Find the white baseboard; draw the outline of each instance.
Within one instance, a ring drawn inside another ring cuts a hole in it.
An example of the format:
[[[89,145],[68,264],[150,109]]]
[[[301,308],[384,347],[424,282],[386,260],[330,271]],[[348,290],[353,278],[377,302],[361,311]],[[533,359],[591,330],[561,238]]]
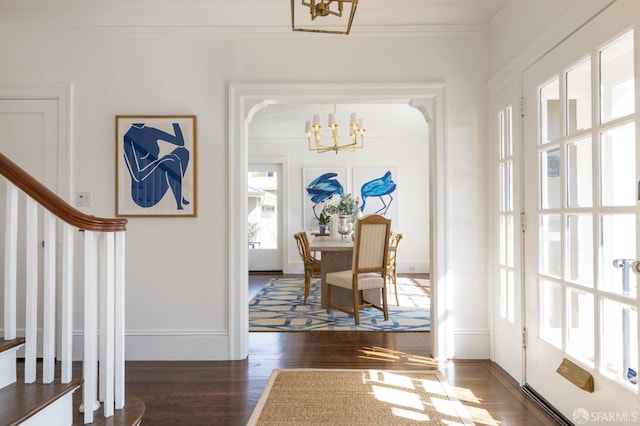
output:
[[[215,360],[229,360],[229,335],[227,331],[205,330],[136,330],[126,332],[125,341],[125,360],[132,361],[182,360],[186,361]],[[83,338],[81,333],[74,334],[73,353],[74,360],[82,360]]]
[[[454,330],[453,335],[453,347],[450,354],[452,359],[490,359],[490,335],[489,330],[481,329],[475,330],[467,329],[465,330]]]

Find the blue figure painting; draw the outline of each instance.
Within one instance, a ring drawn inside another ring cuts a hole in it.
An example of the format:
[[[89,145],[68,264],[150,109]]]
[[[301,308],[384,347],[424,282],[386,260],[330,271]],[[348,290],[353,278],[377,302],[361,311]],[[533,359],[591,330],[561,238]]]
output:
[[[381,177],[376,178],[364,183],[361,187],[361,192],[362,204],[360,207],[360,211],[364,212],[366,204],[367,198],[374,197],[379,197],[382,204],[382,207],[375,212],[375,214],[386,215],[393,201],[393,197],[391,194],[396,190],[397,186],[393,179],[391,171],[388,171]],[[387,196],[387,201],[385,201],[383,197]]]
[[[157,205],[170,189],[175,201],[177,210],[182,210],[190,202],[183,197],[183,181],[185,173],[189,164],[190,154],[185,144],[181,128],[179,123],[173,123],[174,134],[169,133],[153,127],[149,127],[142,123],[133,123],[124,136],[123,143],[125,161],[131,177],[131,198],[139,207],[148,208]],[[165,155],[160,155],[160,140],[176,146],[173,150]]]
[[[315,208],[321,203],[332,199],[333,195],[342,195],[344,192],[343,188],[339,181],[336,178],[338,173],[328,172],[330,173],[325,173],[319,176],[309,183],[306,188],[307,194],[313,204],[313,212],[316,219],[318,219],[319,215]]]

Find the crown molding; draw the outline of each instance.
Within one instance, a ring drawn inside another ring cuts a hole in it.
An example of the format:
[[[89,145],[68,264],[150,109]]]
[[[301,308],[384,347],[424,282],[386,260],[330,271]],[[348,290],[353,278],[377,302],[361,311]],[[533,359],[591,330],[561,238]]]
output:
[[[443,26],[424,25],[408,26],[375,26],[353,27],[350,35],[345,36],[330,34],[293,32],[289,26],[271,27],[237,26],[224,27],[220,26],[140,26],[118,25],[54,25],[40,26],[18,25],[3,25],[0,29],[0,36],[9,37],[48,37],[54,35],[65,35],[90,34],[125,37],[201,37],[205,38],[218,37],[304,37],[308,38],[345,37],[363,37],[386,36],[411,37],[434,36],[440,37],[461,36],[474,36],[489,34],[487,25]]]

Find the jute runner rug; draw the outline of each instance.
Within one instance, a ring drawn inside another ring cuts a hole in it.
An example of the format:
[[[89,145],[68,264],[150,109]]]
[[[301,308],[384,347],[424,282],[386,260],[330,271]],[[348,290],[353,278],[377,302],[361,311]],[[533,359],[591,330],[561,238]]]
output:
[[[438,371],[432,370],[421,371],[302,369],[280,369],[273,372],[260,399],[248,423],[249,426],[320,426],[349,426],[444,425],[472,425],[462,404],[458,401]]]

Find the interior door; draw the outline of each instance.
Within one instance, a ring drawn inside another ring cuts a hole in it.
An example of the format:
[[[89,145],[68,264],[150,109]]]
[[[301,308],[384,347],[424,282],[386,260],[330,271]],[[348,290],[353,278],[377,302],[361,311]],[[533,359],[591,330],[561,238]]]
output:
[[[282,187],[282,164],[260,164],[254,163],[249,165],[248,180],[248,253],[249,271],[283,271],[283,263],[282,225],[283,223],[281,187]]]
[[[58,122],[58,100],[46,99],[0,99],[0,151],[56,193],[57,190]],[[48,158],[52,161],[44,161]]]
[[[492,131],[494,187],[494,206],[496,221],[494,225],[494,252],[493,307],[492,359],[518,381],[523,384],[523,359],[524,355],[522,341],[523,326],[522,309],[522,239],[521,222],[522,200],[521,133],[513,129],[521,129],[520,101],[521,97],[521,79],[514,78],[492,93],[491,104]]]
[[[525,256],[526,326],[528,331],[526,355],[526,383],[575,424],[638,422],[640,414],[636,373],[638,369],[638,312],[637,279],[629,274],[628,264],[638,256],[638,230],[636,216],[639,152],[636,128],[638,95],[634,78],[638,71],[638,33],[631,28],[638,23],[637,2],[619,0],[525,71],[523,83],[526,110],[524,121],[525,211],[526,215]],[[594,390],[588,391],[589,375],[593,378]],[[569,360],[575,367],[567,366]]]
[[[18,165],[53,191],[57,193],[58,185],[58,100],[28,99],[0,99],[0,151]],[[17,295],[18,313],[19,322],[17,326],[19,335],[24,335],[24,318],[25,300],[24,287],[19,285],[19,290]],[[4,242],[5,225],[5,199],[6,195],[5,180],[1,178],[0,190],[0,241]],[[24,221],[19,219],[18,230],[18,250],[24,253],[25,243],[23,238],[25,231]],[[19,256],[20,262],[18,266],[18,282],[22,283],[25,279],[25,271],[24,256]],[[5,244],[0,244],[0,256],[4,257]],[[0,262],[0,276],[4,276],[4,264]],[[42,255],[39,260],[39,270],[42,275]],[[39,296],[39,313],[42,308],[42,300]],[[24,204],[24,197],[20,196],[20,202]],[[5,294],[0,294],[3,304]],[[38,344],[38,352],[42,350]],[[43,233],[40,229],[40,238]],[[24,211],[23,207],[19,208]]]

